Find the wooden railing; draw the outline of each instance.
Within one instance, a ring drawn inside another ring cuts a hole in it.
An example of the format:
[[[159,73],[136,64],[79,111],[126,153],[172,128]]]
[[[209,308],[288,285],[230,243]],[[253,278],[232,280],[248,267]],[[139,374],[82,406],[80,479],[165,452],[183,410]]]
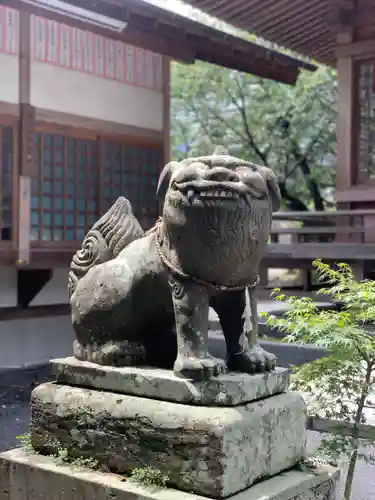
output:
[[[271,241],[275,243],[280,241],[279,235],[290,235],[292,242],[307,242],[320,241],[325,242],[330,237],[334,238],[336,235],[343,234],[350,236],[351,241],[354,235],[356,242],[365,242],[365,233],[371,231],[375,232],[375,210],[345,210],[347,211],[324,212],[280,212],[273,215],[274,222],[271,233]],[[365,217],[369,218],[374,216],[374,220],[365,224]]]
[[[267,251],[267,256],[272,257],[294,259],[305,259],[309,260],[317,258],[352,260],[375,260],[375,210],[345,210],[330,212],[279,212],[274,214],[270,240]]]

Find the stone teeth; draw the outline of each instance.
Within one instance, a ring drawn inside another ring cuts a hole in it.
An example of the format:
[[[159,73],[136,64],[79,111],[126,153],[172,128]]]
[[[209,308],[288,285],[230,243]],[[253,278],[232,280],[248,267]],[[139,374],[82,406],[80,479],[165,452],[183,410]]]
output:
[[[229,191],[220,190],[222,191],[216,190],[218,191],[204,191],[200,192],[200,196],[203,197],[207,197],[226,198],[232,198],[234,195],[235,194]]]

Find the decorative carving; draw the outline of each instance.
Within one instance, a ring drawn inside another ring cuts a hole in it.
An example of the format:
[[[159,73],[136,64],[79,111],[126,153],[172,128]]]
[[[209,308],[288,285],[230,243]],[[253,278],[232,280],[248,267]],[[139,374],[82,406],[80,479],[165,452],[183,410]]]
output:
[[[82,248],[73,259],[70,275],[70,289],[73,324],[76,332],[75,355],[80,359],[112,365],[144,363],[172,368],[177,375],[199,380],[218,375],[226,370],[225,363],[207,354],[208,318],[209,306],[213,307],[219,316],[227,347],[229,369],[250,373],[274,369],[275,357],[262,349],[257,342],[257,311],[254,290],[257,283],[258,268],[269,237],[273,210],[279,210],[280,196],[275,176],[270,170],[231,156],[222,148],[218,148],[213,155],[168,163],[160,175],[157,194],[163,204],[163,215],[153,229],[144,234],[132,212],[129,202],[122,198],[94,225],[85,238]]]
[[[134,239],[143,236],[143,231],[132,211],[130,203],[127,199],[120,197],[114,204],[94,225],[89,231],[83,241],[81,249],[74,254],[71,264],[71,270],[69,274],[69,296],[73,294],[77,282],[94,266],[116,257],[120,252],[124,248]]]

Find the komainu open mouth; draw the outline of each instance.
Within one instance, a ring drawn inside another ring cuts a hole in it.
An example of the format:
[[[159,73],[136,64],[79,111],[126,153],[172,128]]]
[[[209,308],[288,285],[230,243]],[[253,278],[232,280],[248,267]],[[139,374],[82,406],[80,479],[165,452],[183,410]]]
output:
[[[201,191],[189,190],[188,196],[189,198],[189,194],[191,194],[196,196],[208,198],[231,199],[238,199],[239,195],[239,194],[232,191],[226,190],[220,189],[222,190],[205,190]],[[189,192],[191,191],[194,193]]]
[[[223,188],[219,189],[199,189],[190,187],[187,191],[183,192],[187,198],[190,204],[203,203],[206,201],[221,201],[225,202],[239,200],[240,194],[232,190]]]
[[[233,186],[230,186],[226,184],[216,183],[214,185],[211,183],[205,182],[203,186],[196,183],[187,183],[176,184],[176,183],[172,184],[172,189],[178,191],[192,203],[195,201],[221,200],[230,201],[237,200],[241,197],[242,193]]]

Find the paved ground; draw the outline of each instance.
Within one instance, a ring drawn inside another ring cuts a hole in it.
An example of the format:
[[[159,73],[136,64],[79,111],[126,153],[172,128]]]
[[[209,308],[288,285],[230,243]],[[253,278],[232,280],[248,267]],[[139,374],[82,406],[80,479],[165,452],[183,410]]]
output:
[[[28,402],[32,388],[49,378],[49,371],[46,367],[27,370],[9,370],[0,372],[0,452],[18,445],[16,437],[21,434],[27,432],[29,419]],[[374,500],[375,494],[375,468],[361,464],[357,469],[352,500]],[[317,356],[319,353],[301,347],[296,351],[283,351],[280,345],[270,343],[266,346],[280,356],[280,365],[287,366],[292,363],[296,363],[296,355],[300,363]],[[224,356],[224,344],[219,331],[211,333],[211,350],[214,355]],[[309,432],[309,449],[317,445],[319,438],[318,433]]]

